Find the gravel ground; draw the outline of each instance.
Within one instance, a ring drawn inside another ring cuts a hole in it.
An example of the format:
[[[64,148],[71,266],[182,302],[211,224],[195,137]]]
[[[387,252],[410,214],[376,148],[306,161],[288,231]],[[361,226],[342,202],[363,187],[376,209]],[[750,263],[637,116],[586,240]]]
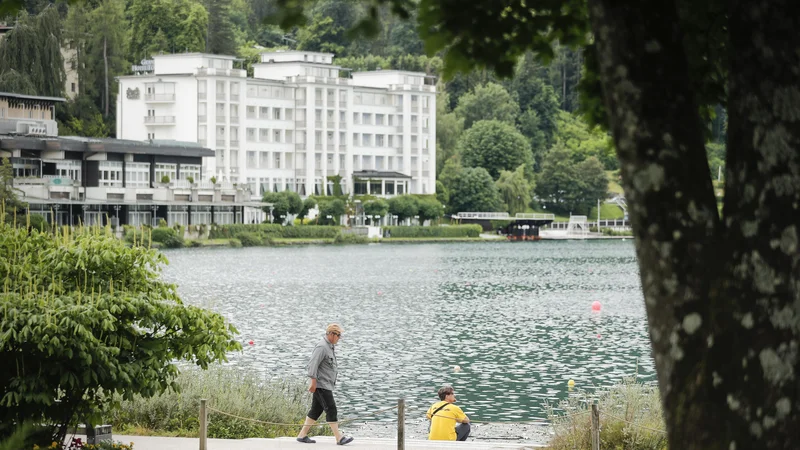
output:
[[[550,442],[551,430],[548,424],[518,424],[484,423],[473,422],[469,441],[485,441],[512,442],[532,445],[543,446]],[[396,424],[379,422],[348,423],[342,427],[343,431],[356,437],[393,438],[397,435]],[[405,434],[408,439],[427,439],[428,421],[415,421],[407,420]]]

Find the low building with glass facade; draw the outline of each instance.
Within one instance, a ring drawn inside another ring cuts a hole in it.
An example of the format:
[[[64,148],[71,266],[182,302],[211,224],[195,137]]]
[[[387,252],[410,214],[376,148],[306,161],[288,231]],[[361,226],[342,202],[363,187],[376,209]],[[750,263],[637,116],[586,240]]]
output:
[[[162,218],[170,225],[230,224],[262,220],[261,203],[251,201],[248,186],[213,182],[203,179],[203,159],[214,155],[213,151],[191,142],[163,141],[140,141],[103,138],[57,137],[57,125],[53,118],[54,105],[64,99],[0,93],[0,107],[45,112],[36,117],[25,115],[0,120],[0,157],[9,159],[13,170],[13,186],[19,198],[27,204],[30,213],[46,216],[49,221],[63,225],[126,225],[156,225]]]

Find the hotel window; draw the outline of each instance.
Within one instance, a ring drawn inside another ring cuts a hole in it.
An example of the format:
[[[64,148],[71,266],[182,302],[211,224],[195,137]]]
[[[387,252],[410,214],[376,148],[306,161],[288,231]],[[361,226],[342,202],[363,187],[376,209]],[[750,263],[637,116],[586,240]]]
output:
[[[279,108],[273,108],[273,119],[276,120],[281,120],[281,109]]]
[[[267,107],[260,107],[260,116],[258,116],[262,119],[268,119],[269,117],[269,108]]]
[[[201,179],[201,165],[197,164],[181,164],[180,169],[180,180],[187,180],[187,178],[191,176],[194,181],[198,183]]]
[[[278,169],[280,169],[281,166],[280,161],[280,154],[276,152],[275,154],[274,152],[274,164],[273,168]]]
[[[122,187],[122,172],[123,162],[113,162],[105,161],[99,163],[99,186],[104,187]]]
[[[76,92],[76,85],[75,83],[71,83],[71,92]]]
[[[273,142],[280,143],[281,141],[281,130],[273,130]]]
[[[246,154],[246,167],[249,169],[253,169],[258,168],[257,161],[258,163],[257,156],[257,152],[253,151],[247,151]]]
[[[81,161],[69,160],[60,160],[56,162],[56,175],[61,178],[69,178],[76,181],[81,181]]]
[[[364,113],[363,116],[363,124],[367,125],[371,125],[372,123],[372,114],[370,113]]]
[[[372,140],[372,135],[370,134],[363,134],[362,137],[362,145],[366,147],[367,147],[371,146]]]
[[[285,110],[285,115],[284,119],[287,120],[293,120],[293,109],[287,108]]]
[[[285,142],[290,144],[293,143],[293,132],[290,130],[285,130]]]
[[[268,142],[269,140],[269,129],[259,129],[260,141],[261,142]]]
[[[353,113],[353,123],[356,124],[360,124],[359,115],[359,113]]]
[[[354,146],[361,146],[360,135],[359,133],[353,133],[353,140]]]
[[[246,115],[247,118],[250,119],[255,119],[256,117],[256,107],[254,106],[247,106]]]
[[[155,168],[155,182],[160,182],[164,176],[168,177],[170,181],[177,179],[177,164],[156,163]]]
[[[125,181],[126,187],[150,187],[150,163],[136,163],[130,162],[125,164]]]
[[[247,142],[256,142],[256,129],[254,128],[247,128],[246,131],[246,138]]]
[[[383,114],[376,114],[376,119],[375,124],[378,125],[384,125],[385,123],[385,118],[384,120],[385,115]]]

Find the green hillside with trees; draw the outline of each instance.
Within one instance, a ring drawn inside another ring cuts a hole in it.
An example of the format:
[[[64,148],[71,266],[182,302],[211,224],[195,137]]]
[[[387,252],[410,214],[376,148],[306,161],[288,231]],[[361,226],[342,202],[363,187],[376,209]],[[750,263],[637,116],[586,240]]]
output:
[[[24,8],[2,19],[17,26],[0,43],[0,91],[56,96],[64,95],[64,67],[60,47],[75,49],[75,59],[66,63],[78,69],[80,94],[57,110],[60,134],[102,137],[115,135],[117,76],[129,74],[132,64],[158,53],[195,52],[234,54],[245,59],[245,67],[250,68],[262,50],[295,49],[336,53],[336,63],[352,70],[399,69],[425,72],[438,77],[436,136],[437,197],[447,200],[446,211],[487,210],[515,212],[547,210],[561,215],[586,214],[608,195],[619,194],[617,157],[608,133],[588,126],[579,113],[579,88],[585,62],[582,50],[555,44],[546,64],[532,52],[524,55],[508,78],[500,78],[492,71],[481,70],[444,76],[441,55],[426,55],[414,13],[405,21],[386,8],[371,8],[367,3],[344,0],[318,0],[304,10],[305,25],[285,31],[271,23],[280,20],[278,0],[93,0],[71,2],[52,2],[44,0],[17,0]],[[716,175],[725,157],[724,139],[727,129],[725,111],[719,107],[710,113],[708,155],[712,172]],[[364,28],[376,37],[369,39],[355,36],[347,30]]]

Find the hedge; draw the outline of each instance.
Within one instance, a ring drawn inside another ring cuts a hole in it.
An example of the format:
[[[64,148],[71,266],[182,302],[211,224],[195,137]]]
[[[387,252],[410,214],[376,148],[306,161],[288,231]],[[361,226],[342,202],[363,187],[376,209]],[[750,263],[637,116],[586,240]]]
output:
[[[443,226],[398,226],[384,227],[384,231],[388,230],[391,238],[451,238],[478,237],[483,230],[481,225],[471,225]]]
[[[215,239],[238,238],[243,233],[254,233],[261,236],[262,240],[267,240],[277,238],[296,238],[319,239],[330,239],[334,238],[338,235],[341,228],[333,226],[283,226],[279,224],[231,224],[227,225],[222,225],[212,226],[209,236],[210,239]]]

